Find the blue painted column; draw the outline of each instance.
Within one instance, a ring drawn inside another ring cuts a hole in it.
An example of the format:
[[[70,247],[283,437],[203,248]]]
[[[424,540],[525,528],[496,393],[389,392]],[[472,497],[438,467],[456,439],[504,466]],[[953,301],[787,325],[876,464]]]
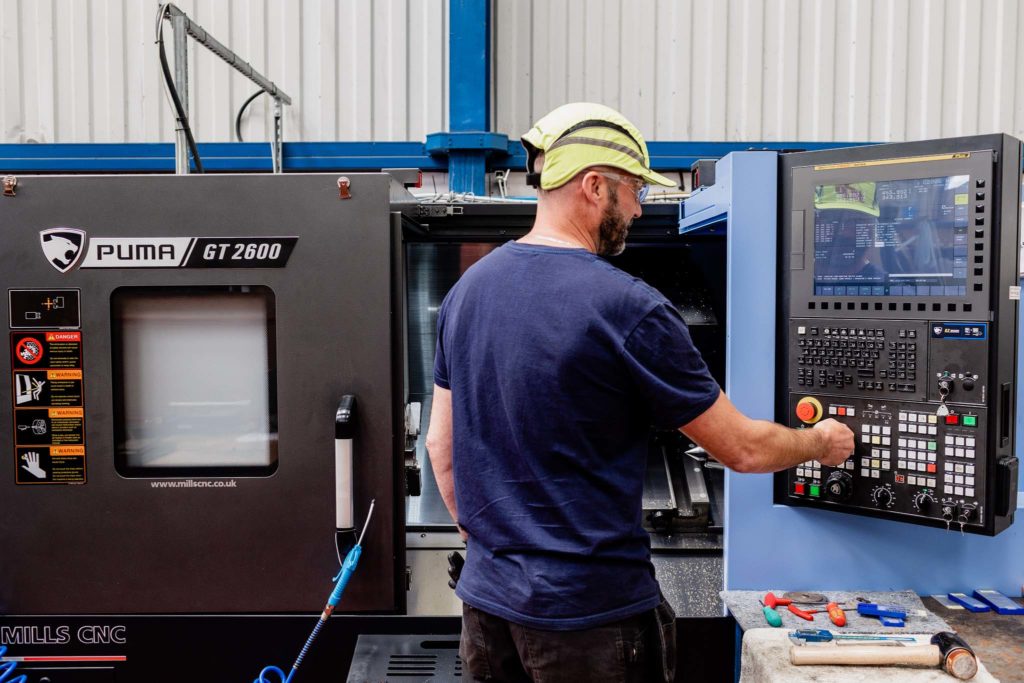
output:
[[[490,0],[450,0],[449,65],[449,129],[454,132],[477,131],[487,131],[490,127]]]
[[[490,44],[491,0],[450,0],[449,67],[449,132],[439,132],[427,136],[427,151],[433,155],[447,155],[449,164],[449,188],[455,192],[471,192],[477,195],[486,194],[486,162],[489,155],[495,152],[507,154],[507,136],[490,133]]]

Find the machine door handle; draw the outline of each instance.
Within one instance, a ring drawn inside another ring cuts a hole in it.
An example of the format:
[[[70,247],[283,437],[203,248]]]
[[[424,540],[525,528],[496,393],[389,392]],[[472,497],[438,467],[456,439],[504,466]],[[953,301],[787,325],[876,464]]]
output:
[[[1013,399],[1012,383],[1006,382],[1001,384],[999,400],[1000,400],[999,413],[1000,426],[998,431],[999,441],[999,448],[1005,448],[1010,444],[1011,429],[1014,413],[1012,409]]]
[[[356,542],[356,534],[354,518],[353,444],[356,427],[356,397],[348,393],[341,398],[335,415],[335,479],[336,509],[336,543],[340,557],[345,557],[347,553]]]

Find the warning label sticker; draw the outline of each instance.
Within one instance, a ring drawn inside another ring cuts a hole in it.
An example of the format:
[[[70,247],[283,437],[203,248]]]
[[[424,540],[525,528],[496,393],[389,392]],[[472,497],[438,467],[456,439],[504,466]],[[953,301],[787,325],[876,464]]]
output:
[[[67,370],[15,370],[14,376],[15,407],[60,406],[82,406],[82,371],[77,368]]]
[[[26,333],[13,333],[12,339],[14,367],[31,368],[74,368],[81,369],[81,331],[56,332]]]
[[[16,484],[80,484],[86,481],[85,417],[82,360],[82,333],[78,331],[36,331],[29,333],[21,332],[11,334]]]

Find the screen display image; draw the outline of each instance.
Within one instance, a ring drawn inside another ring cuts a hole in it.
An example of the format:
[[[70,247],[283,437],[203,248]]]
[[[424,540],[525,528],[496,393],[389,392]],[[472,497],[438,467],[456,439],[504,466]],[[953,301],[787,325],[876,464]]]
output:
[[[967,288],[969,175],[857,182],[816,186],[814,200],[814,290],[816,296],[965,296]]]

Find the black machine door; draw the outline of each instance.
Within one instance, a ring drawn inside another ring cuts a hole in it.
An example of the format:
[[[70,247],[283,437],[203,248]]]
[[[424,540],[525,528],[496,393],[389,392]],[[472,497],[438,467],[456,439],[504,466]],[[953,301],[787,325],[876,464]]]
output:
[[[2,364],[0,442],[0,612],[9,614],[144,613],[254,613],[319,611],[338,567],[335,413],[344,394],[356,396],[356,423],[352,441],[354,522],[361,525],[372,497],[377,503],[359,566],[338,611],[401,611],[404,599],[396,569],[403,517],[396,515],[396,461],[389,179],[381,174],[352,174],[347,198],[333,175],[20,177],[16,195],[0,202],[0,282],[10,350]]]

